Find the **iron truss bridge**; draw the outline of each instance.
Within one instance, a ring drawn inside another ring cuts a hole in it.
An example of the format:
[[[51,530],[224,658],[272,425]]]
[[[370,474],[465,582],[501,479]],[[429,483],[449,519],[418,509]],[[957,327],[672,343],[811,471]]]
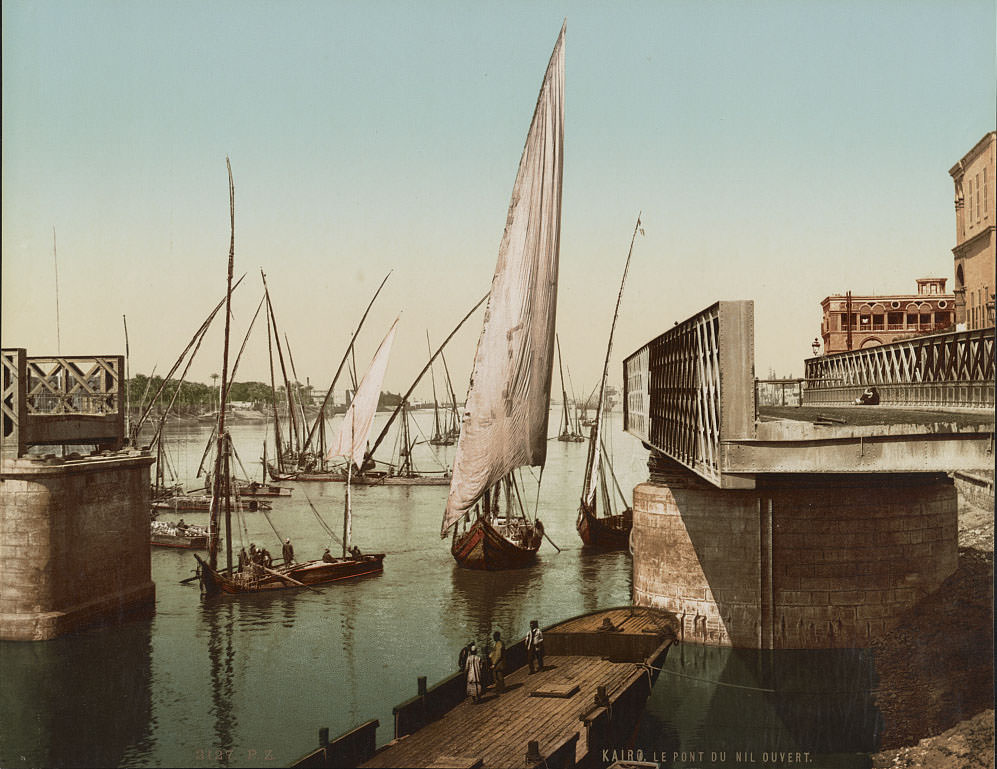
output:
[[[124,442],[123,356],[80,356],[28,357],[24,348],[2,349],[2,400],[0,404],[0,418],[2,422],[2,455],[5,459],[23,456],[31,446],[54,444],[94,444],[103,449],[120,449]]]
[[[753,488],[759,475],[828,473],[917,473],[983,469],[993,466],[994,420],[994,329],[922,337],[873,348],[808,360],[797,407],[759,406],[754,370],[753,301],[722,301],[708,307],[648,342],[624,361],[624,428],[652,451],[652,479],[659,459],[674,461],[719,488]],[[857,406],[852,402],[870,386],[878,388],[881,400],[879,406]]]

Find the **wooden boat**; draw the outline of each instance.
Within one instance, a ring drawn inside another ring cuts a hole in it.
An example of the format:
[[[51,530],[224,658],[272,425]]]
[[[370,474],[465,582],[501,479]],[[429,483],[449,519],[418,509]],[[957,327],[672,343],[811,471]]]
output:
[[[558,437],[558,441],[565,442],[582,442],[585,440],[583,435],[575,428],[569,410],[569,403],[565,383],[564,371],[562,363],[559,341],[559,337],[556,336],[556,342],[560,376],[562,387],[562,398],[563,410],[560,431]]]
[[[633,522],[633,511],[617,480],[602,438],[602,427],[607,410],[607,385],[609,365],[616,323],[637,232],[643,232],[638,215],[622,277],[610,330],[594,420],[585,467],[583,487],[576,523],[577,532],[586,546],[602,549],[628,549]]]
[[[497,696],[487,689],[480,703],[470,702],[465,693],[465,674],[460,671],[428,687],[420,686],[418,694],[394,707],[394,739],[377,749],[378,720],[370,720],[329,741],[328,730],[319,730],[319,747],[291,765],[300,769],[327,767],[597,767],[606,765],[606,754],[632,747],[637,724],[677,633],[678,621],[672,614],[646,607],[619,607],[586,614],[543,628],[545,670],[530,676],[524,638],[506,648],[505,692]]]
[[[208,530],[201,526],[175,523],[153,520],[150,524],[150,544],[154,546],[184,549],[206,549],[208,541]]]
[[[284,563],[275,568],[270,564],[244,559],[241,552],[237,565],[232,561],[232,479],[230,469],[230,458],[233,454],[231,438],[225,429],[225,411],[227,392],[231,290],[234,259],[234,188],[230,164],[228,168],[231,205],[232,236],[229,252],[221,394],[222,402],[219,412],[209,529],[207,562],[195,553],[202,591],[209,595],[223,593],[239,595],[280,589],[301,588],[374,574],[383,570],[384,553],[362,555],[357,547],[350,547],[352,522],[348,483],[347,489],[342,558],[334,558],[327,553],[323,560],[299,562],[292,560],[292,551],[285,550]],[[374,376],[360,385],[364,392],[363,404],[369,403],[371,390],[375,390],[374,409],[394,332],[393,327],[379,349],[371,366]],[[368,421],[356,431],[356,397],[344,420],[344,425],[349,424],[352,438],[354,431],[366,442],[373,416],[373,409],[362,417]],[[226,553],[226,568],[219,568],[217,555],[219,535],[222,521],[224,525]],[[335,539],[333,532],[315,511],[326,531]],[[257,500],[248,500],[252,504],[267,504]],[[220,522],[219,517],[223,511],[224,519]]]
[[[555,322],[561,210],[561,187],[563,166],[564,58],[563,27],[548,63],[518,169],[478,346],[452,471],[453,476],[441,528],[441,539],[463,520],[462,528],[454,531],[450,550],[458,565],[467,568],[506,569],[523,567],[534,559],[544,532],[535,512],[528,514],[515,472],[524,466],[543,466],[546,459]]]
[[[178,494],[158,500],[152,503],[153,510],[177,512],[207,512],[211,510],[213,496],[204,494]],[[269,501],[250,498],[246,501],[244,508],[248,511],[253,512],[273,509]]]
[[[238,490],[238,494],[243,497],[247,497],[288,498],[292,496],[292,488],[279,486],[274,484],[251,482],[236,480],[235,483]]]

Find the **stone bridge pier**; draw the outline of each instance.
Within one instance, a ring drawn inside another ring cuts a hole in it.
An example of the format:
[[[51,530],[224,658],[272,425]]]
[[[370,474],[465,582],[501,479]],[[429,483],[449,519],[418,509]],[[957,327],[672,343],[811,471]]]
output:
[[[681,638],[698,643],[764,649],[805,649],[867,646],[924,596],[938,588],[957,567],[957,494],[952,480],[945,474],[899,474],[888,477],[852,474],[765,477],[752,490],[721,490],[675,463],[659,457],[652,481],[635,486],[633,502],[634,603],[671,610],[681,619]]]
[[[624,429],[651,451],[649,480],[633,489],[633,601],[676,613],[685,640],[717,645],[766,649],[813,649],[868,646],[898,621],[904,613],[956,571],[958,555],[958,496],[950,473],[994,466],[994,329],[938,334],[807,360],[807,379],[790,381],[797,393],[797,405],[767,405],[754,374],[753,302],[720,301],[662,333],[624,360]],[[880,396],[867,400],[863,394],[874,387]]]

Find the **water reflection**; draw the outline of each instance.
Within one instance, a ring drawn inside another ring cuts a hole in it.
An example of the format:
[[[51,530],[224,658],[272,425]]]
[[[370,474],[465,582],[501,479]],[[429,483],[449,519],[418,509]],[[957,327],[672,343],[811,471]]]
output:
[[[753,754],[757,762],[763,754],[807,752],[821,756],[822,766],[868,766],[868,754],[878,749],[883,726],[882,718],[873,701],[876,680],[873,656],[867,650],[765,651],[708,647],[682,643],[671,650],[641,722],[637,744],[647,750],[686,753],[724,754],[727,760],[714,763],[735,765],[737,755]]]
[[[202,617],[208,633],[207,649],[209,661],[209,675],[211,687],[211,703],[209,711],[213,720],[214,736],[213,748],[218,751],[215,761],[224,766],[229,766],[229,757],[234,749],[237,724],[233,709],[234,685],[234,663],[233,632],[236,622],[236,606],[228,601],[208,601],[202,604]]]
[[[452,603],[448,609],[453,612],[453,622],[480,644],[491,638],[493,632],[498,629],[506,640],[513,640],[524,634],[531,618],[525,614],[529,606],[528,596],[540,590],[543,572],[539,564],[526,569],[494,572],[462,569],[453,565],[451,573]]]
[[[151,619],[142,619],[111,627],[99,628],[45,642],[0,642],[0,668],[4,673],[0,693],[0,765],[100,767],[127,764],[130,755],[146,753],[155,746],[152,735],[151,676]]]

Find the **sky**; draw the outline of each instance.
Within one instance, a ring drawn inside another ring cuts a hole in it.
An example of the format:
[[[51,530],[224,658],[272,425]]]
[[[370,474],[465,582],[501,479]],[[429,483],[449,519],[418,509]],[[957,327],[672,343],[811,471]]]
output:
[[[262,294],[260,270],[265,270],[278,323],[289,342],[299,379],[325,390],[372,293],[389,270],[391,275],[357,341],[357,364],[363,369],[394,319],[401,318],[384,387],[403,392],[428,359],[426,336],[441,341],[489,288],[515,175],[544,71],[562,21],[566,20],[565,156],[557,327],[574,390],[582,397],[598,383],[619,283],[638,212],[645,232],[636,242],[614,343],[610,382],[621,387],[622,359],[673,325],[720,300],[754,300],[756,374],[800,375],[820,326],[820,300],[833,293],[908,293],[919,276],[952,277],[955,219],[950,168],[995,125],[995,5],[993,1],[525,2],[67,2],[2,0],[2,344],[37,355],[125,354],[123,316],[127,318],[131,373],[166,372],[223,293],[230,234],[226,155],[235,179],[235,272],[247,276],[233,298],[233,344],[239,344]],[[447,361],[459,396],[465,390],[482,317],[479,309],[447,347]],[[252,334],[237,379],[269,381],[263,324]],[[221,368],[220,322],[202,345],[188,378],[205,383]]]

